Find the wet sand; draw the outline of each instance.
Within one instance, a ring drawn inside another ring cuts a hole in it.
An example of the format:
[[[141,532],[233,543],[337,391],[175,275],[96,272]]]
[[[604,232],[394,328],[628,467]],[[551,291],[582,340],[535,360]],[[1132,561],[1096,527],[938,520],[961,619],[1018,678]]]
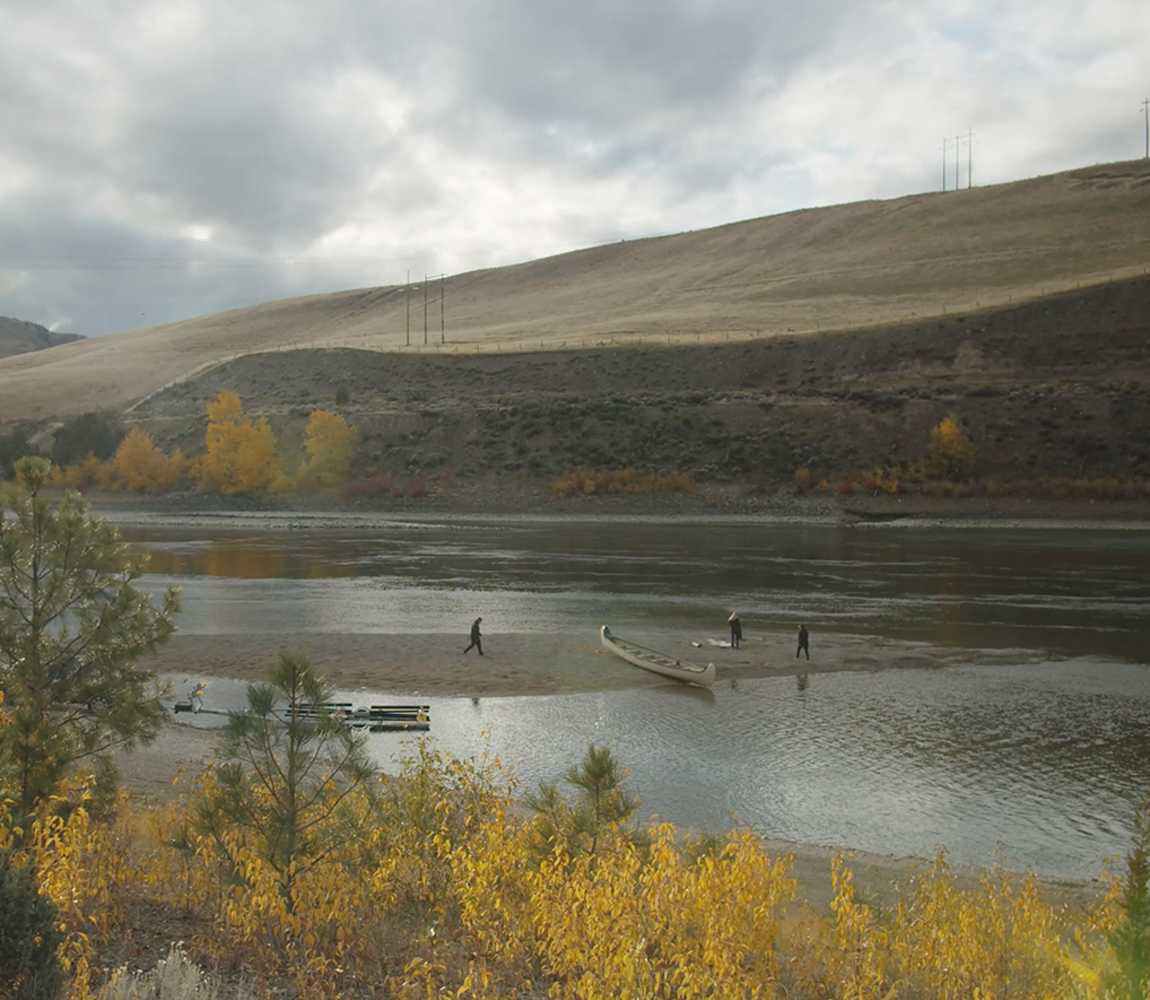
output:
[[[484,637],[485,656],[462,655],[465,635],[316,634],[177,636],[146,663],[155,672],[209,682],[205,703],[210,708],[210,677],[256,681],[264,679],[282,651],[303,654],[338,688],[369,690],[407,696],[523,696],[602,691],[675,683],[629,666],[604,650],[593,636],[494,633]],[[781,632],[748,635],[738,651],[706,644],[696,649],[686,637],[663,641],[662,648],[690,659],[716,662],[719,685],[750,678],[865,670],[938,667],[954,662],[970,662],[971,651],[928,649],[917,644],[862,637],[812,634],[812,661],[794,659],[794,636]],[[127,788],[148,798],[165,799],[174,794],[173,780],[181,773],[194,773],[212,760],[217,733],[172,722],[150,748],[119,755],[118,762]],[[880,906],[894,902],[899,888],[924,862],[920,859],[848,851],[861,897]],[[836,848],[767,840],[772,853],[792,853],[801,896],[819,908],[831,899],[830,864]],[[1100,884],[1046,880],[1043,884],[1049,896],[1077,906],[1099,893]],[[980,663],[996,656],[1018,660],[1019,653],[978,652]],[[973,884],[980,872],[972,868],[962,872],[964,884]],[[655,636],[634,635],[640,641],[657,641]]]
[[[178,635],[145,663],[154,672],[196,679],[220,677],[249,681],[264,680],[282,652],[302,654],[337,688],[407,695],[479,697],[547,695],[611,690],[676,683],[626,664],[602,648],[594,631],[580,635],[529,633],[486,635],[483,640],[485,655],[461,654],[468,638],[461,634],[382,634]],[[752,678],[887,669],[934,668],[971,662],[972,651],[864,636],[811,634],[811,660],[795,659],[795,637],[788,631],[748,634],[737,651],[711,645],[703,634],[693,640],[704,645],[693,647],[691,639],[627,633],[632,638],[689,661],[716,663],[718,684]],[[1032,655],[1016,650],[978,650],[978,663],[1018,662]]]

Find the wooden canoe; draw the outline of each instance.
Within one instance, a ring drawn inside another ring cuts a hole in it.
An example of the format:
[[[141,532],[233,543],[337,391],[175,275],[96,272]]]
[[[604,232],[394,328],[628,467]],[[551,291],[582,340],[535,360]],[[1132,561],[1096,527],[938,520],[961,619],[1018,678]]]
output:
[[[714,663],[700,664],[682,660],[615,635],[605,624],[600,630],[602,643],[604,647],[630,664],[655,673],[681,681],[708,687],[714,682],[716,673]]]

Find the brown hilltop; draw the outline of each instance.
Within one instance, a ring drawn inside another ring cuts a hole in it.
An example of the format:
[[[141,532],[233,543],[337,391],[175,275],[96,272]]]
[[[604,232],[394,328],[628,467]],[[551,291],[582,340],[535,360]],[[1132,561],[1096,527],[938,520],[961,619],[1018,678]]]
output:
[[[42,350],[83,339],[80,334],[56,333],[39,324],[9,317],[0,316],[0,357],[4,357]]]
[[[610,338],[660,343],[807,332],[921,320],[927,314],[962,312],[1144,273],[1150,257],[1150,162],[1135,161],[1087,168],[969,191],[917,195],[792,212],[678,235],[622,242],[516,265],[455,275],[445,283],[449,346],[458,349],[589,345]],[[245,353],[291,348],[351,347],[389,350],[403,345],[404,289],[386,287],[291,299],[92,340],[0,361],[0,421],[129,406],[170,382]],[[422,341],[422,302],[413,304],[413,339]]]

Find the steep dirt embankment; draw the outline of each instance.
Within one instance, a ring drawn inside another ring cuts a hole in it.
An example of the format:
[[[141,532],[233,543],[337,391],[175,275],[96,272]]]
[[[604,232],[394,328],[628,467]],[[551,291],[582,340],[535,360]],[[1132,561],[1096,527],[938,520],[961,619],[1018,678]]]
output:
[[[603,339],[674,340],[736,333],[767,336],[855,327],[1020,301],[1051,291],[1144,273],[1150,256],[1150,162],[1131,161],[961,192],[927,194],[803,210],[671,236],[621,242],[521,264],[454,275],[443,285],[447,342],[459,346],[595,344]],[[0,422],[126,406],[187,373],[243,353],[291,347],[399,348],[404,344],[407,313],[404,288],[384,287],[286,300],[66,346],[50,353],[0,360]],[[429,340],[434,345],[440,332],[439,286],[430,292]],[[422,294],[412,300],[412,343],[423,343]]]
[[[307,415],[314,406],[340,410],[361,431],[358,472],[452,472],[465,476],[549,477],[578,465],[686,470],[703,480],[788,478],[802,464],[822,476],[920,457],[932,426],[948,412],[961,418],[978,448],[978,474],[1008,478],[1051,476],[1150,476],[1150,279],[1137,279],[977,314],[865,331],[681,348],[625,348],[437,358],[345,350],[279,352],[243,357],[157,395],[131,414],[163,443],[197,449],[202,441],[205,402],[222,389],[238,391],[250,411],[268,415],[289,446],[297,447]],[[333,403],[341,385],[350,397],[346,407]]]

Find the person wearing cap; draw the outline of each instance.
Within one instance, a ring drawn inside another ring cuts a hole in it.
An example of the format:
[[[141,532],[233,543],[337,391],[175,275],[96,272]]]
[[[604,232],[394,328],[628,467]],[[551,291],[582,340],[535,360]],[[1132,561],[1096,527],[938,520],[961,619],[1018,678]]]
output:
[[[480,624],[482,620],[482,617],[477,617],[472,624],[470,630],[470,643],[463,651],[464,655],[473,647],[477,648],[479,656],[484,656],[483,652],[481,640]]]
[[[742,636],[741,622],[736,610],[732,610],[729,617],[728,621],[730,629],[730,644],[732,649],[739,648]]]

